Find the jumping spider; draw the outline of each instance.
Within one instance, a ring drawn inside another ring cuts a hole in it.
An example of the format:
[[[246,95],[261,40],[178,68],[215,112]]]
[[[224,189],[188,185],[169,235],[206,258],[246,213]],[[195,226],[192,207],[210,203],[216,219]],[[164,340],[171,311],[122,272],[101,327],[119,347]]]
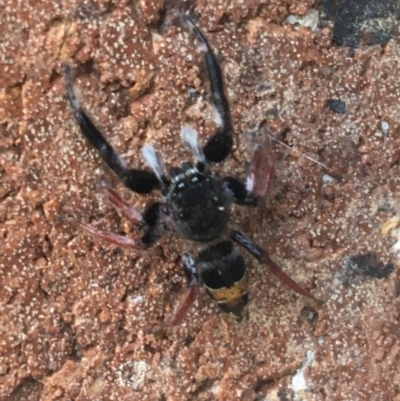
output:
[[[130,190],[142,194],[157,190],[161,192],[162,200],[149,206],[142,216],[137,210],[120,197],[110,188],[103,186],[105,195],[115,207],[121,209],[131,223],[144,229],[144,234],[139,242],[124,236],[105,231],[101,231],[88,224],[79,225],[93,235],[122,247],[146,249],[155,243],[169,230],[174,230],[186,239],[199,243],[203,246],[196,258],[193,254],[185,253],[183,257],[183,263],[189,278],[189,288],[186,298],[167,324],[173,325],[181,321],[194,299],[198,286],[204,285],[208,293],[223,311],[232,314],[239,322],[243,316],[243,309],[248,301],[248,271],[244,260],[233,241],[244,247],[257,259],[268,266],[275,275],[293,290],[305,296],[315,299],[309,292],[301,287],[281,270],[270,258],[267,252],[239,231],[230,229],[228,225],[231,203],[248,206],[257,206],[261,197],[255,190],[261,182],[264,186],[262,193],[264,197],[272,179],[274,166],[270,160],[268,166],[262,174],[260,166],[266,153],[260,147],[256,150],[246,183],[241,182],[232,177],[218,178],[211,172],[210,163],[222,162],[231,151],[233,144],[233,129],[228,101],[225,94],[221,69],[214,53],[202,31],[187,18],[183,17],[184,21],[194,32],[204,48],[206,65],[219,129],[207,142],[203,148],[199,147],[196,130],[186,125],[181,131],[181,137],[184,144],[194,156],[195,163],[185,162],[179,167],[173,168],[169,177],[165,171],[162,161],[153,147],[146,145],[142,148],[142,154],[151,171],[127,168],[114,149],[96,127],[80,105],[73,88],[71,67],[66,67],[67,88],[70,105],[83,134],[96,149],[109,167]]]

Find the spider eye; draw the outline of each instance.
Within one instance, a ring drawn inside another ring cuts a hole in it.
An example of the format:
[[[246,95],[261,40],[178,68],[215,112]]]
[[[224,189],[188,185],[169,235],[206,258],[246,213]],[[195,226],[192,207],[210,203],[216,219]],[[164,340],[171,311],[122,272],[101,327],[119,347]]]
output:
[[[185,184],[182,182],[181,182],[176,186],[180,189],[181,189],[185,188]]]
[[[197,176],[194,176],[191,181],[194,183],[198,182],[199,180]]]

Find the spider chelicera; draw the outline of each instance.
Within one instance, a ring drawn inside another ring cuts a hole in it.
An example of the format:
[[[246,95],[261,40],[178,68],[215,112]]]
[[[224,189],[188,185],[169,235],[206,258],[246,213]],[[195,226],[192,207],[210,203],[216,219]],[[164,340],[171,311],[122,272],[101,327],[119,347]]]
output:
[[[232,177],[218,178],[212,172],[209,164],[223,161],[230,154],[233,144],[233,128],[228,100],[225,94],[221,69],[214,53],[202,31],[188,17],[181,17],[185,24],[193,30],[204,49],[206,66],[210,83],[218,131],[201,147],[198,142],[197,132],[189,126],[182,127],[181,134],[182,143],[193,153],[194,163],[186,162],[166,173],[162,160],[152,146],[146,145],[142,148],[142,155],[152,171],[128,168],[110,144],[81,107],[73,89],[73,75],[70,66],[65,68],[69,101],[76,120],[84,136],[97,150],[107,165],[130,190],[143,194],[157,190],[161,192],[161,200],[150,205],[143,215],[125,201],[112,189],[103,184],[103,191],[110,202],[122,211],[130,223],[143,229],[144,233],[139,241],[107,231],[101,231],[91,225],[80,223],[81,227],[96,237],[126,248],[145,249],[151,246],[167,232],[173,230],[185,238],[198,244],[201,249],[196,256],[188,252],[183,255],[183,263],[189,278],[189,289],[184,300],[166,324],[173,325],[181,321],[195,298],[197,288],[202,284],[223,311],[229,313],[239,321],[243,319],[243,310],[248,301],[248,270],[236,243],[248,250],[256,259],[267,266],[278,278],[295,291],[309,298],[315,298],[283,272],[271,259],[266,251],[242,233],[229,227],[230,207],[232,203],[247,206],[258,206],[270,187],[274,171],[274,165],[270,158],[266,163],[265,151],[260,146],[256,149],[245,184]]]

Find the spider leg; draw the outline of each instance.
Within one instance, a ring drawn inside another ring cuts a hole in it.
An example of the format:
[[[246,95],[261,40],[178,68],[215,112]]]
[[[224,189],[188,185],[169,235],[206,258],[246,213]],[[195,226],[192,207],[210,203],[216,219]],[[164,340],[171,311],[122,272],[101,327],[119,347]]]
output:
[[[182,258],[184,264],[185,270],[187,274],[189,283],[189,288],[186,293],[184,298],[179,305],[172,315],[163,326],[170,327],[179,324],[183,320],[194,301],[196,297],[198,288],[199,288],[199,283],[196,266],[196,261],[193,255],[188,253],[185,253]]]
[[[203,149],[204,154],[207,160],[211,162],[219,162],[226,158],[232,149],[233,143],[233,128],[229,104],[224,89],[224,83],[221,69],[214,52],[203,33],[187,16],[181,16],[185,23],[190,26],[205,49],[205,58],[208,75],[210,83],[213,101],[216,108],[215,113],[215,121],[219,127],[215,135],[209,139]]]
[[[272,182],[275,169],[275,165],[268,151],[259,146],[258,145],[253,157],[245,183],[243,183],[232,177],[227,177],[223,179],[223,184],[232,200],[237,204],[249,206],[262,206],[272,187]]]
[[[159,189],[162,185],[162,183],[157,175],[149,171],[137,169],[129,169],[118,155],[114,149],[104,137],[81,107],[73,88],[73,77],[71,66],[66,66],[65,69],[69,101],[76,120],[80,127],[82,132],[87,139],[98,151],[103,159],[112,171],[118,176],[125,186],[137,193],[148,193],[155,189]]]
[[[144,248],[148,248],[151,246],[160,239],[165,234],[166,230],[165,225],[162,223],[157,223],[157,224],[151,227],[149,227],[141,239]]]
[[[265,199],[268,195],[272,187],[272,182],[275,171],[275,164],[270,151],[268,147],[257,145],[246,179],[246,190],[254,195]]]
[[[223,179],[223,185],[232,201],[237,204],[241,205],[250,206],[257,206],[259,202],[259,198],[250,192],[246,189],[246,185],[238,180],[232,177],[227,177]]]
[[[90,234],[95,237],[99,238],[104,241],[117,245],[123,248],[132,249],[139,249],[143,248],[141,245],[140,241],[138,242],[126,236],[121,235],[108,231],[104,230],[100,230],[89,224],[82,223],[78,223],[78,225]]]
[[[159,202],[155,202],[148,207],[143,216],[143,220],[145,224],[145,232],[141,239],[141,244],[142,242],[144,248],[148,248],[160,239],[165,234],[166,230],[166,225],[161,219],[163,213],[163,209],[164,205]]]
[[[268,266],[272,273],[280,279],[284,283],[293,290],[298,293],[302,295],[312,299],[318,302],[318,303],[322,303],[322,301],[316,298],[307,290],[303,288],[285,273],[281,269],[269,256],[267,252],[248,237],[236,230],[232,230],[230,235],[232,239],[245,248],[258,260],[262,263]]]
[[[181,137],[182,141],[185,146],[193,155],[195,157],[197,169],[200,171],[204,171],[206,169],[207,163],[203,150],[200,147],[198,141],[198,136],[196,130],[187,125],[181,128]]]
[[[144,222],[143,216],[141,214],[135,207],[131,205],[117,194],[114,190],[110,188],[102,181],[101,186],[104,193],[106,197],[115,208],[119,209],[133,226],[143,226]]]
[[[78,225],[90,234],[102,240],[119,246],[124,248],[133,249],[145,249],[151,246],[161,238],[166,231],[165,224],[161,220],[163,205],[157,202],[151,205],[146,211],[142,217],[140,213],[134,209],[134,213],[137,213],[140,219],[141,225],[145,226],[145,232],[140,240],[134,240],[126,236],[117,234],[107,230],[100,230],[89,224],[83,223],[78,223]],[[132,224],[137,225],[137,220],[133,221],[129,220]],[[125,206],[125,201],[123,200],[117,195],[119,201],[123,201]],[[115,192],[109,189],[113,194],[112,196],[116,195]]]

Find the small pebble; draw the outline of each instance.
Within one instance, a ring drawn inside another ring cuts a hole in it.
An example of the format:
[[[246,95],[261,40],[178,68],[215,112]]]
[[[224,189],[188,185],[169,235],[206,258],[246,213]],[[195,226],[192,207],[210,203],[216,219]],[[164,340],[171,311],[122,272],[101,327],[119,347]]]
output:
[[[343,100],[339,99],[330,99],[328,102],[328,104],[331,110],[339,114],[344,114],[346,111],[346,104]]]

